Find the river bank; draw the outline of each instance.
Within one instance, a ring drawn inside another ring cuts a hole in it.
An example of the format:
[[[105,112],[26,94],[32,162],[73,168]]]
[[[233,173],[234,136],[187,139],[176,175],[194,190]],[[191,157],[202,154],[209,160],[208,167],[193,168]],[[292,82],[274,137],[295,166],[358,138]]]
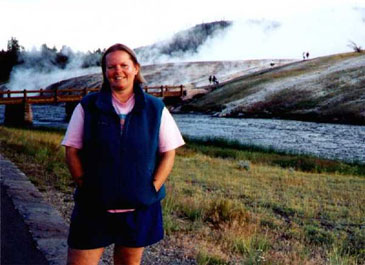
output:
[[[236,141],[241,144],[263,148],[272,149],[278,152],[284,152],[296,154],[305,154],[322,158],[339,160],[354,163],[365,163],[365,126],[360,126],[337,124],[307,122],[287,120],[271,119],[230,118],[214,117],[210,115],[194,114],[173,114],[174,117],[180,129],[185,136],[192,138],[213,138],[224,139],[228,141]],[[65,120],[65,110],[63,105],[32,105],[34,126],[41,126],[56,127],[65,129],[68,124]],[[3,119],[4,106],[0,106],[0,124]]]
[[[360,126],[337,124],[306,122],[287,120],[265,119],[251,119],[219,118],[208,115],[185,114],[173,115],[183,134],[190,137],[203,139],[206,138],[212,138],[225,139],[229,141],[236,141],[244,145],[255,146],[293,154],[304,154],[329,159],[337,159],[343,161],[352,162],[365,163],[365,126]]]

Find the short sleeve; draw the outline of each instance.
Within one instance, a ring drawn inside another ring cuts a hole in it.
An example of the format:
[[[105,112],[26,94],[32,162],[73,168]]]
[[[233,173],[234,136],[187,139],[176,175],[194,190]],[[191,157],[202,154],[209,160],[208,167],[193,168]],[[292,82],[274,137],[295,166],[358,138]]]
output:
[[[170,113],[167,109],[168,108],[164,108],[162,114],[161,118],[161,122],[159,136],[159,152],[165,152],[176,149],[177,148],[185,144],[185,143],[178,127],[175,121]]]
[[[81,149],[83,141],[82,142],[83,137],[84,121],[84,111],[82,105],[79,103],[76,107],[71,117],[65,136],[61,144],[62,145],[72,147],[79,149]]]

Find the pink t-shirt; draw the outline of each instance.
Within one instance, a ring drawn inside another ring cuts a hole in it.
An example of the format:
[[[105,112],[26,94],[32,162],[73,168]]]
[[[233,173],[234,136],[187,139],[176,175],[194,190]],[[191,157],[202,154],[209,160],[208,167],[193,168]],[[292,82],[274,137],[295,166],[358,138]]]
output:
[[[162,112],[161,121],[159,135],[159,152],[161,153],[173,150],[185,144],[185,143],[175,121],[169,111],[165,107]],[[73,147],[78,149],[82,149],[83,140],[84,115],[84,111],[82,105],[78,104],[75,109],[73,113],[70,121],[64,138],[61,144],[65,146]],[[113,94],[112,100],[112,104],[116,112],[121,119],[121,126],[125,125],[124,124],[124,120],[127,114],[133,109],[135,102],[134,94],[127,102],[121,103]],[[108,210],[108,212],[115,213],[133,211],[134,209],[117,209],[113,210]]]
[[[180,132],[172,116],[168,110],[164,107],[162,114],[159,135],[159,152],[166,152],[177,148],[185,144]],[[64,138],[61,144],[65,146],[68,146],[80,149],[82,148],[83,130],[84,122],[84,111],[81,104],[78,104],[75,109],[73,113],[70,121]],[[126,102],[122,103],[117,99],[113,95],[112,102],[116,112],[121,118],[121,126],[123,126],[123,118],[133,109],[135,102],[134,95]]]

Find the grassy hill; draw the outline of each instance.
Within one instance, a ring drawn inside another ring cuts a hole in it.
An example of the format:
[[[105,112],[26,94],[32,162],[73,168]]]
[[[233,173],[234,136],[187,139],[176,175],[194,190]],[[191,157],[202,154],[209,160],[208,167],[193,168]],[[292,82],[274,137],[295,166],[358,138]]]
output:
[[[270,117],[328,122],[335,122],[357,124],[365,124],[365,53],[344,53],[292,63],[282,66],[265,69],[236,78],[217,87],[210,93],[183,106],[182,111],[195,111],[213,113],[219,116],[238,117]]]

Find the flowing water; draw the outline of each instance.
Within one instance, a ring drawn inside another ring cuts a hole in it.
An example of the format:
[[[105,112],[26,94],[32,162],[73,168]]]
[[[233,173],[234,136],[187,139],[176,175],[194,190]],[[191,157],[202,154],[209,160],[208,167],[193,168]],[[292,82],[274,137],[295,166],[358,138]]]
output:
[[[308,154],[324,158],[335,159],[351,162],[358,162],[365,163],[365,126],[360,126],[336,124],[331,124],[308,122],[271,119],[254,119],[218,118],[207,115],[187,114],[174,114],[174,118],[183,134],[190,137],[205,138],[209,137],[224,138],[230,140],[237,140],[241,143],[272,148],[278,150],[301,154]],[[34,126],[50,126],[66,128],[68,124],[64,121],[65,115],[65,111],[62,105],[56,106],[32,105]],[[0,123],[2,123],[4,118],[4,106],[0,105]]]
[[[331,124],[308,122],[286,120],[270,119],[253,119],[217,118],[206,115],[199,115],[182,114],[174,116],[183,134],[194,137],[215,137],[238,141],[244,144],[255,145],[293,153],[314,155],[320,157],[332,159],[338,159],[351,162],[359,161],[365,164],[365,126],[359,126],[336,124]]]

